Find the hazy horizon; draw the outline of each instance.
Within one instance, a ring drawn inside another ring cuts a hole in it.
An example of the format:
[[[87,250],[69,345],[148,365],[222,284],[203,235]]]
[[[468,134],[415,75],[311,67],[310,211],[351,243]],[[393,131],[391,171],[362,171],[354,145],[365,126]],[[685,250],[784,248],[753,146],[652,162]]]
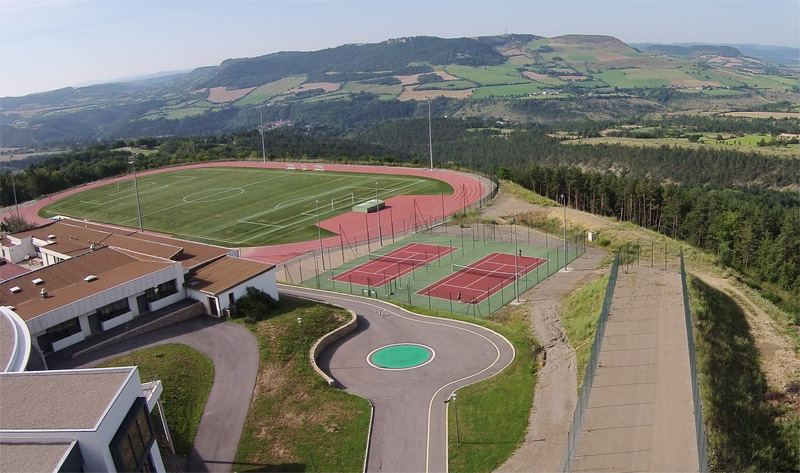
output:
[[[0,3],[0,98],[123,80],[220,64],[224,59],[260,56],[281,51],[312,51],[353,43],[377,43],[393,38],[414,36],[471,37],[516,33],[552,37],[567,34],[601,34],[615,37],[627,43],[657,43],[752,44],[766,46],[798,47],[800,43],[800,2],[793,0],[747,1],[727,0],[678,0],[526,1],[508,0],[484,1],[306,0],[302,1],[242,0],[227,2],[216,0],[137,0],[105,2],[94,0],[5,0]],[[770,20],[756,25],[751,19],[761,14]]]

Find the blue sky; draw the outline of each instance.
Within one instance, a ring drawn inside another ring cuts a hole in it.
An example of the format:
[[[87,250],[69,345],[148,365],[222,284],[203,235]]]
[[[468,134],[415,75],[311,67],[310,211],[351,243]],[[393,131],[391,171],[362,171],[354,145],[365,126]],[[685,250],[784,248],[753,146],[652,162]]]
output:
[[[748,43],[800,47],[800,0],[542,0],[424,1],[356,0],[352,1],[320,0],[0,0],[0,96],[13,96],[164,71],[185,70],[208,65],[216,65],[228,58],[257,56],[285,50],[315,50],[351,43],[378,42],[397,37],[423,35],[451,37],[525,33],[550,37],[565,34],[607,34],[628,42],[664,42]]]

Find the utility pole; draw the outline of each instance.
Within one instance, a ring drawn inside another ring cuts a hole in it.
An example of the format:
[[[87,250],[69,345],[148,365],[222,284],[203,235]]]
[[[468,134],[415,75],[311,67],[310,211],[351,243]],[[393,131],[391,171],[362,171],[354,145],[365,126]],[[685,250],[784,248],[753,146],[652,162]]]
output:
[[[325,269],[325,265],[323,249],[321,237],[321,230],[319,216],[318,204],[319,200],[317,200],[319,199],[315,200],[315,205],[317,221],[318,231],[318,238],[319,242],[320,254],[322,258],[322,265],[324,271]]]
[[[378,186],[379,182],[376,181],[376,188],[375,186],[376,192],[376,196],[375,200],[377,217],[378,221],[379,239],[381,247],[383,246],[382,239],[382,233],[380,215],[380,208],[378,198]]]

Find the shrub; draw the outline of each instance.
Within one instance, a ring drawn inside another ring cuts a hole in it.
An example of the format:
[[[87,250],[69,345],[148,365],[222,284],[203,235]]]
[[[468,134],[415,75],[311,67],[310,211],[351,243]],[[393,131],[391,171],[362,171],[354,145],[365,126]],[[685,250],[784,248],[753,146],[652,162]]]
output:
[[[236,308],[232,315],[237,318],[242,318],[248,323],[252,323],[266,318],[272,308],[276,302],[274,298],[268,294],[254,287],[250,286],[246,288],[246,294],[236,301]]]

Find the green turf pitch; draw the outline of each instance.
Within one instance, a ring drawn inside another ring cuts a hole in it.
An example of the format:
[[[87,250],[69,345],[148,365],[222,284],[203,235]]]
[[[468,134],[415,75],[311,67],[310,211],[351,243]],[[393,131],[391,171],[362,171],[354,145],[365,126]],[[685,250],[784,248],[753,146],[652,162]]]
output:
[[[180,238],[229,247],[261,246],[317,239],[317,206],[321,221],[350,211],[353,204],[374,198],[378,181],[378,196],[382,201],[397,195],[422,195],[453,194],[453,188],[444,182],[413,176],[385,175],[350,173],[222,167],[188,169],[136,177],[144,229],[171,234]],[[137,228],[138,223],[133,178],[84,191],[57,201],[43,208],[39,215],[45,218],[60,215]],[[322,237],[332,235],[323,228]]]

